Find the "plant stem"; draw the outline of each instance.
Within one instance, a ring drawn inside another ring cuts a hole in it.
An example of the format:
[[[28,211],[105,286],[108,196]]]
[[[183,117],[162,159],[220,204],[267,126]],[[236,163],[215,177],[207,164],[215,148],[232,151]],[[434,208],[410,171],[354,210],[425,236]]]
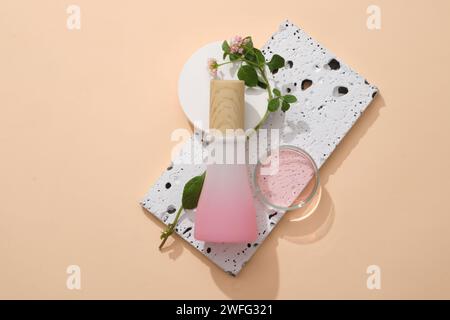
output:
[[[227,61],[219,64],[217,64],[217,67],[219,67],[227,64],[234,63],[234,61]]]
[[[273,97],[272,93],[272,89],[268,80],[267,76],[265,72],[265,66],[261,67],[258,67],[259,70],[262,78],[263,78],[263,80],[267,86],[268,96],[268,100],[270,101]],[[260,121],[255,127],[255,131],[257,130],[264,124],[267,119],[270,112],[267,108],[266,111],[263,117]]]
[[[255,63],[244,58],[242,58],[241,61],[246,62],[248,64],[252,65],[257,68],[260,69],[259,65]]]
[[[180,217],[183,207],[181,206],[178,211],[173,222],[168,225],[164,231],[163,231],[161,236],[162,240],[161,244],[159,245],[159,249],[160,251],[171,234],[172,235]]]

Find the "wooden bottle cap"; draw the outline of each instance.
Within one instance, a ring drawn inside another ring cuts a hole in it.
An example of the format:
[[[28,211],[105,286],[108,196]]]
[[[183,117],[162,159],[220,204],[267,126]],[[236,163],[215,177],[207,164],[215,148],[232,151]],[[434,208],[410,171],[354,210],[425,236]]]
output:
[[[224,134],[226,129],[244,129],[244,124],[245,100],[244,95],[245,89],[244,82],[240,80],[211,80],[210,85],[210,128],[220,130]]]

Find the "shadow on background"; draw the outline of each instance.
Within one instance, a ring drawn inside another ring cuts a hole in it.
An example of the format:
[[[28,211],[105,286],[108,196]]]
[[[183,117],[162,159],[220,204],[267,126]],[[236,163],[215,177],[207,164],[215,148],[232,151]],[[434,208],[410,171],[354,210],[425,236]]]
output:
[[[168,253],[169,259],[177,259],[183,251],[187,250],[209,266],[211,270],[211,274],[218,287],[229,297],[235,299],[272,299],[277,297],[279,286],[279,269],[276,251],[278,240],[281,238],[300,245],[307,245],[319,241],[325,237],[331,229],[335,218],[334,204],[326,188],[328,180],[338,169],[378,117],[381,109],[385,106],[384,98],[379,94],[344,138],[336,149],[320,169],[321,187],[311,202],[304,208],[286,214],[276,227],[261,245],[264,249],[259,249],[235,278],[224,272],[189,244],[176,236],[162,251]],[[150,219],[158,220],[150,215],[144,210]]]

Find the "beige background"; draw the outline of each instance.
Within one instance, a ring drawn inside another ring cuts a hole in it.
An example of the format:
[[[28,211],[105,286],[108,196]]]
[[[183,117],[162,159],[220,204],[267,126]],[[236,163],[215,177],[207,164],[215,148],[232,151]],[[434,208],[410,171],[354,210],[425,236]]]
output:
[[[205,1],[49,1],[1,0],[0,9],[0,298],[11,298],[376,298],[450,298],[450,151],[449,98],[450,48],[448,41],[450,2],[446,0],[422,1],[355,0],[341,1]],[[210,41],[228,38],[236,34],[250,34],[260,46],[286,17],[299,25],[381,89],[380,95],[321,170],[322,186],[320,203],[310,219],[299,223],[285,218],[237,278],[231,278],[178,238],[161,254],[157,249],[162,225],[144,213],[138,202],[169,162],[171,149],[170,133],[176,128],[189,126],[179,106],[176,93],[178,75],[184,62],[197,48]],[[66,27],[66,7],[72,3],[80,5],[82,12],[81,31],[69,31]],[[366,268],[372,264],[380,265],[382,272],[382,290],[369,291],[366,287]],[[370,32],[366,26],[368,4],[378,4],[382,11],[382,30]],[[66,267],[72,264],[81,266],[82,289],[71,291],[66,288]]]

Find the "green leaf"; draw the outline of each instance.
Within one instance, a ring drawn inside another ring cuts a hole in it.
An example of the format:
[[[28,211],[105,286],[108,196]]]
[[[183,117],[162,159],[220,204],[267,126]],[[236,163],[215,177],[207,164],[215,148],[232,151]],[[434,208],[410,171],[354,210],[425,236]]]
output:
[[[260,50],[255,48],[254,51],[255,57],[256,55],[256,60],[257,64],[261,67],[263,67],[265,63],[265,58],[261,51]]]
[[[264,82],[259,80],[257,85],[259,85],[257,86],[263,89],[267,89],[267,84]]]
[[[235,61],[239,59],[239,55],[235,54],[229,54],[230,60],[231,61]]]
[[[250,58],[249,60],[256,63],[256,59],[254,51],[253,43],[251,37],[247,37],[247,43],[243,45],[243,53],[246,58]],[[250,56],[246,56],[249,54],[250,54]]]
[[[284,58],[276,54],[274,54],[271,59],[269,63],[267,64],[271,73],[276,73],[280,68],[284,67],[285,63],[285,62]]]
[[[227,41],[224,41],[222,44],[222,49],[224,52],[229,53],[230,51],[230,47]]]
[[[279,98],[274,98],[270,100],[269,100],[268,104],[268,108],[270,112],[274,112],[278,109],[280,105],[280,101]]]
[[[198,202],[202,189],[205,177],[205,173],[202,174],[202,175],[194,177],[190,180],[188,181],[184,187],[182,197],[182,205],[184,209],[193,209],[197,207]]]
[[[288,103],[293,103],[297,102],[297,98],[293,95],[285,95],[284,97],[283,95],[283,100],[287,102]]]
[[[252,66],[248,65],[242,65],[238,71],[238,79],[243,80],[247,86],[252,87],[256,86],[258,83],[258,77],[256,71]]]
[[[250,50],[254,48],[252,38],[250,37],[245,37],[248,38],[247,42],[244,46],[244,49]]]
[[[222,43],[223,57],[224,61],[225,59],[228,55],[230,52],[230,47],[227,41],[225,41]]]
[[[245,59],[255,63],[257,63],[257,58],[253,50],[253,49],[249,50],[245,53]]]
[[[288,111],[290,107],[290,104],[284,100],[282,102],[281,110],[284,112]]]
[[[279,89],[275,88],[274,87],[273,92],[276,97],[280,97],[281,95],[281,93]]]

